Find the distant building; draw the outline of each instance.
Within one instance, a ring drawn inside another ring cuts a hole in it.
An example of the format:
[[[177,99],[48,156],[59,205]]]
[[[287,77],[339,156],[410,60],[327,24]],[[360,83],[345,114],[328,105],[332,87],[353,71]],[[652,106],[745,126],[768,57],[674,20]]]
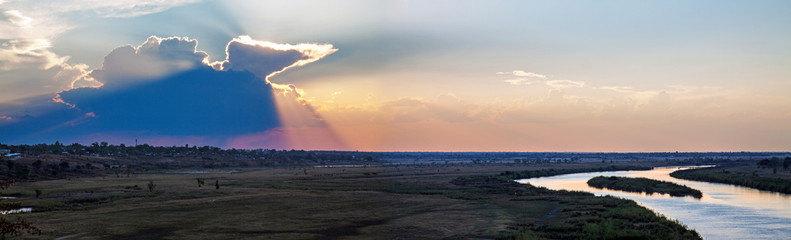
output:
[[[21,153],[10,153],[3,155],[4,157],[5,158],[9,160],[17,160],[21,158]]]
[[[10,149],[0,149],[0,154],[8,154],[10,153]]]

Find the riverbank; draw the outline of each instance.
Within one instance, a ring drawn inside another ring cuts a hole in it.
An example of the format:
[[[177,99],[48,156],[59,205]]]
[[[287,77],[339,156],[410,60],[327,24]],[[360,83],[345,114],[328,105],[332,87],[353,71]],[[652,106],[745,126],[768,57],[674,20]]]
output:
[[[777,168],[762,168],[755,165],[755,162],[743,162],[739,163],[708,168],[690,169],[672,172],[670,176],[681,179],[699,181],[730,184],[753,188],[760,190],[791,194],[791,173],[786,169],[777,170]]]
[[[589,186],[602,189],[603,188],[614,190],[651,194],[655,193],[666,194],[677,197],[690,196],[697,198],[701,198],[702,194],[700,190],[693,189],[686,186],[664,181],[660,181],[646,178],[635,178],[611,176],[607,177],[599,176],[590,179],[586,182]]]
[[[598,196],[612,196],[634,200],[640,205],[669,218],[674,219],[693,229],[706,239],[721,239],[725,240],[750,239],[782,239],[791,234],[791,195],[781,194],[764,191],[738,186],[698,181],[689,181],[671,177],[669,174],[685,167],[658,167],[648,171],[632,171],[598,172],[571,174],[539,178],[525,179],[518,182],[526,183],[555,190],[578,191],[590,192]],[[700,199],[688,197],[675,197],[657,194],[651,195],[604,189],[598,189],[590,186],[585,182],[597,176],[639,177],[671,182],[688,186],[701,191],[704,195]]]
[[[540,176],[544,177],[564,174],[596,171],[635,170],[642,167],[624,167],[592,168],[587,169],[537,170],[517,172],[505,172],[495,176],[464,176],[456,178],[451,182],[457,185],[471,187],[476,191],[485,193],[489,196],[496,194],[508,196],[509,201],[523,201],[527,202],[539,200],[562,203],[562,207],[554,209],[554,214],[547,218],[547,223],[540,222],[531,224],[523,223],[516,231],[506,235],[503,239],[702,239],[696,231],[689,229],[677,222],[658,215],[652,211],[638,205],[634,201],[609,196],[597,197],[590,193],[575,191],[558,191],[535,187],[529,184],[518,184],[514,180],[527,176]]]

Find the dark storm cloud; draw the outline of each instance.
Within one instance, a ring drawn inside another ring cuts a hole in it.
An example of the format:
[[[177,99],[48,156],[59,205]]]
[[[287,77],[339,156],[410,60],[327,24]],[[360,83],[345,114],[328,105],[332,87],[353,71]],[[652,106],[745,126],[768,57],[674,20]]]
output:
[[[77,88],[60,92],[55,100],[65,104],[34,98],[27,102],[14,105],[0,106],[0,141],[8,143],[31,143],[59,141],[68,142],[102,141],[106,139],[88,140],[86,136],[109,136],[120,141],[128,141],[140,137],[165,137],[177,144],[181,144],[180,139],[193,139],[197,136],[220,139],[257,132],[263,132],[281,126],[273,94],[278,90],[265,80],[266,76],[293,66],[299,66],[319,59],[315,54],[298,49],[281,48],[288,45],[265,45],[248,38],[250,44],[229,43],[227,61],[213,64],[223,64],[223,69],[214,69],[208,62],[208,55],[195,49],[198,41],[185,38],[162,38],[152,37],[139,47],[125,46],[113,50],[106,58],[101,69],[93,70],[83,82],[92,81],[104,86],[93,88]]]

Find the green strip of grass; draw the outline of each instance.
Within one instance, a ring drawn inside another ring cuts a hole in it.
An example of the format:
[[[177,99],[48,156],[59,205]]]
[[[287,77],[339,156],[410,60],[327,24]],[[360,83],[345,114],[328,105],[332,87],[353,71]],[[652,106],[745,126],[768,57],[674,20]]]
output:
[[[591,187],[625,191],[630,192],[641,192],[649,194],[657,193],[668,194],[675,197],[692,196],[696,198],[701,198],[702,194],[699,190],[693,189],[686,186],[664,181],[660,181],[646,178],[633,178],[612,176],[610,177],[599,176],[590,179],[586,182]]]
[[[676,171],[669,175],[676,178],[691,180],[730,184],[748,187],[768,191],[791,194],[791,182],[788,178],[772,177],[779,174],[766,174],[768,177],[759,175],[754,172],[751,174],[740,173],[733,169],[740,169],[737,167],[714,167],[712,168],[689,169]],[[768,172],[770,170],[764,170]]]
[[[557,175],[578,173],[591,172],[615,171],[638,170],[651,170],[651,167],[631,166],[619,166],[611,165],[607,167],[589,168],[580,168],[558,169],[552,169],[554,168],[547,169],[528,171],[523,171],[517,172],[507,171],[500,174],[499,175],[501,179],[518,179],[531,178],[553,176]]]

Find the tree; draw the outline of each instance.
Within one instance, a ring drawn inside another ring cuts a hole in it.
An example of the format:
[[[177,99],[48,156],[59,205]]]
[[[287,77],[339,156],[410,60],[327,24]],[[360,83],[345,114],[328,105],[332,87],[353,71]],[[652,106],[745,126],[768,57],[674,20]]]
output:
[[[33,168],[37,171],[40,169],[43,163],[41,160],[36,160],[36,161],[32,163]]]
[[[60,164],[59,163],[60,168],[64,170],[68,170],[69,168],[69,162],[64,160],[62,160]]]
[[[153,182],[154,181],[149,181],[148,185],[147,185],[150,192],[154,192],[153,191],[156,186]]]
[[[22,217],[18,216],[14,219],[9,220],[4,216],[0,216],[0,238],[4,239],[8,236],[20,236],[24,232],[36,235],[42,233],[39,229],[31,225],[31,223],[24,220]],[[0,210],[5,211],[17,209],[21,206],[21,202],[13,202],[11,203],[0,203]],[[12,180],[10,181],[0,181],[0,190],[4,190],[11,186],[15,182]]]
[[[765,159],[761,160],[758,162],[757,163],[758,166],[767,167],[776,167],[780,165],[780,162],[778,158],[774,157],[770,159]]]

